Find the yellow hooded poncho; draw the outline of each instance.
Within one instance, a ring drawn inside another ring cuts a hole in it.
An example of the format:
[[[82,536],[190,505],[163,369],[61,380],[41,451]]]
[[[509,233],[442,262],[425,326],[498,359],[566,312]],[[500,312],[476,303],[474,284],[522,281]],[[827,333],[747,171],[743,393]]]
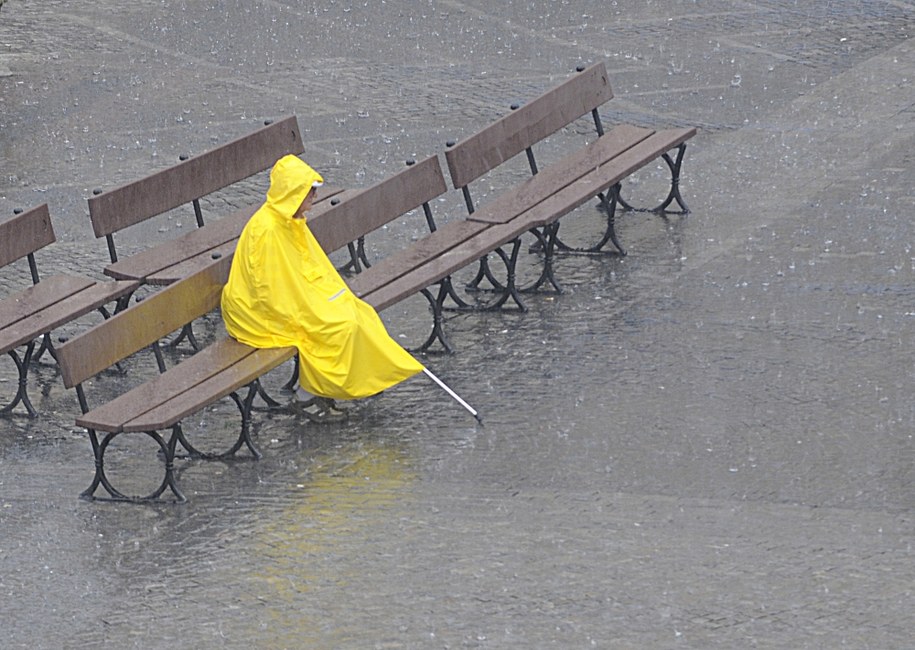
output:
[[[237,340],[256,348],[296,347],[299,354],[299,382],[302,388],[319,396],[337,399],[349,399],[371,396],[423,370],[423,366],[391,338],[373,308],[352,294],[303,220],[292,218],[311,189],[323,183],[321,176],[297,157],[289,155],[280,159],[272,169],[266,201],[250,219],[239,240],[221,302],[223,316],[228,333]]]

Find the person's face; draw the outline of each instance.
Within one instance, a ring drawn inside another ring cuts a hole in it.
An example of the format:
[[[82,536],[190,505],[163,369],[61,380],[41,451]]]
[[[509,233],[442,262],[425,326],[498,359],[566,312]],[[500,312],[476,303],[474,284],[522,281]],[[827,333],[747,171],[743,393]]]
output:
[[[301,204],[296,212],[292,217],[296,219],[304,219],[306,213],[312,208],[316,193],[316,189],[312,188]]]

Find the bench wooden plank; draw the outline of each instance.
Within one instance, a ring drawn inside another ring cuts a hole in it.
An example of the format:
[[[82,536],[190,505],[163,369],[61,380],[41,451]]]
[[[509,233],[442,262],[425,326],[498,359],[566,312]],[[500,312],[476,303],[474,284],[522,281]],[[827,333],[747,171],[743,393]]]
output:
[[[249,206],[230,215],[209,221],[204,228],[196,228],[180,236],[139,252],[107,266],[104,270],[104,274],[117,279],[129,279],[143,281],[161,271],[182,262],[191,257],[202,253],[238,238],[244,226],[258,206]]]
[[[109,265],[104,270],[105,274],[118,279],[133,279],[156,285],[167,285],[200,269],[212,260],[211,252],[219,252],[224,255],[227,249],[225,244],[229,243],[228,252],[234,250],[235,243],[250,218],[260,205],[246,207],[226,216],[208,221],[204,227],[195,229],[176,238],[162,243]],[[312,210],[317,211],[330,207],[330,199],[340,196],[343,188],[322,188],[319,199]]]
[[[187,277],[212,264],[214,260],[234,253],[238,238],[247,222],[247,218],[240,226],[235,236],[224,242],[206,249],[202,248],[193,254],[189,253],[187,257],[146,276],[145,280],[146,284],[164,286],[169,285],[183,278]],[[334,190],[332,193],[325,195],[325,199],[315,204],[309,215],[309,223],[321,217],[323,213],[331,209],[335,200],[344,201],[359,190]],[[212,224],[208,225],[200,230],[208,230]],[[326,248],[326,252],[332,252]]]
[[[391,256],[383,259],[365,271],[347,280],[348,285],[354,294],[361,297],[370,293],[408,273],[412,270],[476,235],[488,227],[485,223],[464,220],[450,222],[442,226],[437,230]]]
[[[212,375],[215,367],[229,366],[253,353],[254,349],[230,339],[224,339],[203,349],[162,374],[156,376],[142,384],[91,410],[76,419],[78,425],[101,431],[117,432],[122,431],[125,423],[167,402],[177,394],[192,389]]]
[[[4,221],[0,225],[0,267],[5,266],[56,241],[54,230],[50,218],[48,204],[42,204]]]
[[[630,125],[621,125],[585,147],[572,153],[503,193],[468,216],[469,219],[491,223],[505,223],[547,198],[556,191],[576,180],[587,173],[647,139],[652,135],[654,131]]]
[[[377,311],[381,311],[454,273],[500,246],[513,240],[526,230],[519,230],[512,221],[507,224],[499,224],[484,227],[471,237],[412,268],[392,281],[372,289],[362,299],[374,307]]]
[[[464,139],[446,151],[446,157],[455,189],[464,187],[474,180],[575,120],[593,110],[613,97],[605,66],[602,62],[587,68],[526,104],[523,109],[507,114],[479,132]]]
[[[292,358],[297,353],[295,348],[254,349],[230,339],[221,339],[207,348],[246,348],[250,352],[229,366],[221,359],[205,365],[211,369],[215,367],[221,368],[218,373],[205,377],[198,383],[180,390],[172,390],[172,397],[123,425],[123,432],[138,432],[164,429],[199,411],[204,407],[246,386],[264,374]],[[199,353],[165,373],[164,378],[172,373],[172,381],[177,380],[177,375],[193,369],[181,367],[194,363]]]
[[[62,325],[91,312],[132,292],[137,288],[138,282],[120,281],[91,282],[83,289],[51,304],[47,304],[27,317],[18,321],[14,326],[0,331],[0,352],[4,352],[24,344],[38,336],[51,331]]]
[[[364,191],[355,193],[330,210],[320,219],[309,216],[309,228],[326,252],[336,250],[357,239],[370,233],[400,216],[443,194],[448,189],[437,156],[431,156],[386,178]]]
[[[267,169],[282,155],[303,153],[304,147],[295,116],[290,116],[247,135],[146,177],[91,197],[88,201],[91,220],[96,237],[108,235],[206,195]]]
[[[91,286],[95,281],[89,278],[71,275],[54,275],[44,279],[36,285],[31,286],[0,301],[0,329],[6,329],[29,317],[44,306],[58,302]]]
[[[184,282],[177,283],[134,304],[114,317],[99,324],[58,348],[58,360],[65,386],[71,388],[122,359],[151,344],[169,332],[178,330],[187,323],[215,309],[220,300],[222,287],[226,281],[233,257],[229,255],[216,261]]]
[[[695,128],[683,128],[656,132],[635,146],[623,152],[574,182],[559,189],[552,195],[513,220],[520,232],[547,225],[589,201],[600,192],[605,192],[611,187],[657,158],[663,153],[678,146],[696,133]]]

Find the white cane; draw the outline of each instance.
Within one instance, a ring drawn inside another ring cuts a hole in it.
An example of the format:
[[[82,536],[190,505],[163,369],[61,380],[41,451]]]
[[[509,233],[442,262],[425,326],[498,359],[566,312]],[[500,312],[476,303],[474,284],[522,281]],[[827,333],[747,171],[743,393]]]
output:
[[[483,424],[482,418],[474,408],[473,408],[427,368],[424,367],[422,371],[443,389],[462,406],[469,412],[470,412],[480,424]]]

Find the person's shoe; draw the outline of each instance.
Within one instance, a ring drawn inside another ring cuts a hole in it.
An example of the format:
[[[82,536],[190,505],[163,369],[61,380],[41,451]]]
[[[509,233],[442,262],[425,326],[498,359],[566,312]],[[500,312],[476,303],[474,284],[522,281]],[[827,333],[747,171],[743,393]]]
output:
[[[305,418],[314,423],[327,423],[342,420],[346,418],[346,412],[338,407],[333,399],[318,397],[314,397],[307,400],[301,400],[293,399],[289,404],[290,410],[297,415]]]

